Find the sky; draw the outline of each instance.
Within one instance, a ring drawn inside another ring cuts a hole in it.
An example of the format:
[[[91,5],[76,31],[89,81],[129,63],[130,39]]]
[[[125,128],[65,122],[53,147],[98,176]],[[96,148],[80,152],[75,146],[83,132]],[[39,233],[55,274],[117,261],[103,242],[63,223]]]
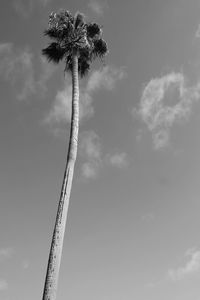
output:
[[[80,81],[80,133],[78,155],[75,170],[65,236],[57,299],[84,300],[198,300],[200,296],[200,239],[198,229],[200,225],[199,211],[200,177],[200,140],[199,136],[200,118],[200,6],[199,0],[114,0],[68,0],[2,0],[0,4],[0,145],[0,300],[33,300],[42,298],[43,288],[51,239],[67,154],[71,105],[71,74],[64,74],[64,63],[56,66],[47,62],[40,52],[50,41],[42,34],[48,25],[49,14],[63,8],[74,14],[78,11],[85,13],[87,21],[96,22],[103,26],[103,38],[108,42],[109,52],[104,62],[96,60],[88,76]]]

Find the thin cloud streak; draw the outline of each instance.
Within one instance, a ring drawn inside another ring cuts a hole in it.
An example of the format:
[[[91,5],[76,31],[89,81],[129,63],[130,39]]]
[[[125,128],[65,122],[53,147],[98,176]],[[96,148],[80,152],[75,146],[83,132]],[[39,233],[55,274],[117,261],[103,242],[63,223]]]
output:
[[[165,147],[169,145],[171,129],[177,123],[181,124],[183,122],[188,120],[192,110],[192,106],[194,102],[198,101],[200,97],[200,84],[198,83],[191,87],[187,87],[187,80],[185,76],[181,73],[176,73],[172,72],[162,77],[152,79],[145,87],[143,91],[138,110],[133,109],[133,116],[137,115],[146,124],[149,131],[151,132],[154,146],[155,149],[159,149]]]

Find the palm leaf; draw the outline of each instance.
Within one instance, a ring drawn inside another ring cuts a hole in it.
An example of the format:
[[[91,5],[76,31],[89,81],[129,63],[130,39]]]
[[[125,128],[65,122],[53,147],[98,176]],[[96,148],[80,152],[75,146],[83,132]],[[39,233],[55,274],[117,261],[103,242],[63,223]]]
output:
[[[107,54],[108,53],[108,49],[107,44],[104,40],[100,38],[101,39],[94,40],[94,47],[92,53],[93,57],[96,58],[94,57],[99,57],[101,58]]]
[[[80,13],[77,13],[75,16],[74,20],[75,22],[75,29],[77,29],[79,27],[83,27],[85,23],[85,18],[84,14]]]
[[[59,44],[54,42],[52,43],[48,46],[49,47],[43,49],[42,52],[42,54],[46,56],[48,60],[49,61],[53,61],[55,63],[59,63],[59,61],[61,61],[64,57],[65,53],[65,49],[61,48]]]
[[[88,73],[90,69],[90,62],[84,59],[79,58],[78,65],[78,70],[81,77],[83,77],[88,74]]]
[[[54,27],[50,27],[52,28],[49,28],[44,31],[44,35],[50,37],[51,39],[55,39],[58,40],[59,38],[59,34],[58,30]]]
[[[88,38],[92,39],[96,36],[99,36],[101,33],[101,27],[96,23],[89,23],[87,26],[87,34]]]

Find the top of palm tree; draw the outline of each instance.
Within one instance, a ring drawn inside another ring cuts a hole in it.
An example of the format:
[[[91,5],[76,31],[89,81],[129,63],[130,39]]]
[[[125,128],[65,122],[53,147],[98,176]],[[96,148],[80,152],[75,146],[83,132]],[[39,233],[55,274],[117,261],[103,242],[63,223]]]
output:
[[[65,71],[72,71],[72,56],[77,53],[78,59],[78,70],[80,75],[83,76],[89,71],[91,61],[98,57],[103,58],[108,52],[107,44],[102,38],[102,28],[96,23],[86,23],[84,15],[81,13],[76,13],[74,17],[69,11],[65,10],[61,10],[57,13],[51,13],[49,17],[49,24],[48,28],[44,32],[45,35],[49,37],[53,40],[48,46],[42,50],[42,54],[46,56],[49,61],[53,61],[55,63],[59,63],[63,58],[65,61]]]

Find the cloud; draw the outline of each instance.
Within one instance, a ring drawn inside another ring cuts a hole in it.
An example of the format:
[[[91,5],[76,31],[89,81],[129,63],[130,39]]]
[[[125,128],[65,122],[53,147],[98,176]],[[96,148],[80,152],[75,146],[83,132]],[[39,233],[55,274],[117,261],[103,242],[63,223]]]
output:
[[[185,77],[182,73],[176,73],[172,72],[162,77],[152,79],[145,87],[143,91],[138,110],[133,109],[133,116],[137,115],[147,126],[148,130],[152,133],[153,143],[155,149],[159,149],[168,145],[170,140],[170,131],[173,126],[177,123],[181,124],[183,121],[187,121],[190,115],[193,103],[199,99],[200,95],[200,85],[198,82],[195,86],[189,87],[187,85],[187,81]]]
[[[112,90],[116,87],[116,82],[125,77],[125,73],[122,69],[118,69],[113,67],[105,66],[102,70],[94,71],[90,76],[87,84],[85,88],[80,89],[80,122],[84,119],[92,116],[94,112],[94,109],[92,105],[93,101],[93,97],[94,93],[101,89],[108,90]],[[66,82],[64,88],[58,91],[56,95],[52,106],[50,110],[45,117],[44,123],[51,125],[59,125],[59,123],[69,123],[71,118],[71,99],[72,87],[70,82]]]
[[[84,178],[88,179],[92,178],[96,178],[98,174],[100,169],[104,166],[108,166],[120,168],[124,168],[128,165],[127,154],[124,152],[110,154],[108,153],[103,153],[102,149],[102,145],[99,137],[95,132],[91,130],[92,131],[87,131],[83,132],[80,136],[80,142],[79,151],[81,158],[83,162],[81,166],[81,173]]]
[[[98,1],[94,0],[90,0],[88,4],[88,6],[96,15],[101,16],[103,15],[104,11],[107,6],[106,2]]]
[[[66,122],[70,122],[71,114],[71,94],[72,90],[71,85],[66,85],[66,86],[64,89],[57,92],[55,100],[51,109],[44,119],[44,122],[48,124],[52,124]]]
[[[82,165],[81,170],[83,178],[84,177],[88,179],[90,178],[94,178],[96,177],[100,167],[101,167],[102,161],[102,153],[100,141],[99,136],[93,131],[88,131],[81,134],[80,139],[80,150],[79,150],[82,157],[85,161]]]
[[[47,91],[47,84],[49,80],[57,69],[57,66],[53,64],[50,64],[45,57],[41,55],[39,58],[40,68],[38,78],[39,79],[35,80],[36,89],[43,97]]]
[[[115,167],[122,168],[126,167],[128,165],[127,154],[124,152],[120,153],[108,154],[107,156],[107,160],[110,165]]]
[[[83,163],[81,170],[82,174],[83,177],[88,179],[91,178],[96,178],[98,170],[98,166],[93,163],[87,162],[88,163]]]
[[[168,145],[169,145],[169,141],[170,139],[169,134],[169,130],[165,129],[161,130],[159,130],[153,134],[152,139],[153,137],[153,142],[155,150],[163,148]]]
[[[8,289],[8,284],[6,280],[2,279],[0,279],[0,291],[4,291]]]
[[[11,258],[13,254],[13,252],[14,252],[12,248],[1,248],[0,251],[0,262],[2,262],[6,260]]]
[[[148,223],[153,221],[155,219],[155,215],[153,213],[149,212],[150,213],[147,213],[141,216],[142,221],[147,222],[148,222]]]
[[[17,94],[17,98],[20,100],[25,100],[28,94],[32,94],[35,90],[34,78],[33,67],[33,61],[32,63],[33,56],[31,52],[26,48],[22,50],[14,49],[14,46],[10,43],[0,44],[0,75],[6,80],[16,87],[20,85],[21,89]]]
[[[44,123],[51,125],[57,125],[61,123],[70,123],[71,119],[72,91],[72,85],[67,83],[64,89],[58,91],[55,98],[54,102],[50,110],[46,116],[44,120]],[[83,118],[87,118],[93,115],[94,110],[92,106],[92,99],[90,95],[86,92],[84,91],[81,93],[80,100],[79,114],[80,122]]]
[[[31,263],[27,260],[23,260],[22,264],[22,268],[25,270],[29,268],[30,264]]]
[[[115,87],[117,82],[125,77],[125,70],[124,72],[123,68],[117,68],[109,66],[106,66],[101,69],[102,70],[97,70],[93,72],[88,81],[87,87],[86,90],[89,93],[91,93],[100,89],[111,90],[113,90]]]
[[[168,278],[172,280],[173,281],[178,281],[183,279],[188,276],[198,272],[200,271],[200,250],[190,249],[185,253],[185,257],[188,257],[188,260],[183,267],[180,267],[176,269],[170,269],[168,272]]]
[[[56,67],[49,64],[47,62],[43,57],[39,57],[40,67],[38,73],[40,75],[36,76],[34,68],[34,56],[29,48],[19,49],[15,47],[12,43],[2,43],[0,46],[0,75],[6,81],[13,86],[16,90],[16,98],[19,100],[25,100],[36,93],[43,97],[47,89],[46,85],[53,73],[56,69]]]
[[[200,38],[200,25],[199,23],[197,30],[196,31],[196,35],[195,33],[196,38]]]

